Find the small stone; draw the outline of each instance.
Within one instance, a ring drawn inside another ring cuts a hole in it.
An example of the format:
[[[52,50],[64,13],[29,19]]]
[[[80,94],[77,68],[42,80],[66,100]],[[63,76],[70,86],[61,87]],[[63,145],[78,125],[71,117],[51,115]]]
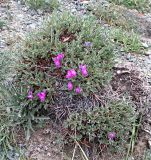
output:
[[[18,157],[19,157],[19,153],[15,153],[15,156]]]
[[[16,2],[19,4],[21,4],[21,1]]]
[[[47,156],[51,157],[51,153],[49,152],[48,151]]]
[[[6,45],[5,41],[3,40],[1,40],[0,43],[0,48],[4,48]]]
[[[149,50],[144,54],[147,56],[151,55],[151,50]]]
[[[41,150],[41,148],[40,147],[36,147],[36,149],[39,153]]]
[[[87,0],[81,0],[80,2],[84,4],[87,4],[91,1]]]
[[[151,140],[148,141],[149,147],[151,150]]]
[[[46,152],[48,149],[48,147],[46,146],[44,148]]]
[[[31,21],[27,21],[26,24],[27,25],[29,25],[33,23]]]
[[[119,70],[117,70],[117,74],[121,74],[121,71]]]
[[[71,11],[73,13],[77,12],[75,11],[77,10],[73,8]]]
[[[37,11],[39,15],[40,13],[40,16],[43,12],[43,11],[39,9]]]
[[[6,30],[7,28],[7,26],[3,26],[3,28],[1,29]]]
[[[134,157],[129,157],[128,160],[134,160]]]
[[[144,62],[149,65],[151,64],[151,60],[149,59],[148,59]]]
[[[18,14],[15,16],[19,19],[24,19],[24,15],[22,14]],[[16,24],[18,24],[17,21]]]
[[[27,7],[23,7],[22,10],[26,12],[28,9]]]
[[[133,58],[129,53],[126,58],[129,62],[133,62],[135,60]]]
[[[31,10],[30,13],[32,16],[36,15],[36,11],[35,10]]]
[[[149,55],[150,60],[151,59],[151,55]]]
[[[31,29],[35,29],[37,25],[33,23],[34,24],[30,24],[29,27]]]
[[[149,47],[147,43],[142,43],[143,47],[148,48]]]

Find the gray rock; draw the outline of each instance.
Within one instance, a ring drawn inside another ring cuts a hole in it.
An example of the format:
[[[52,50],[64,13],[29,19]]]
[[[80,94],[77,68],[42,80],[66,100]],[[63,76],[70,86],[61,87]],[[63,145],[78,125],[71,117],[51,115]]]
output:
[[[145,62],[147,65],[150,64],[151,64],[151,59],[147,59]]]
[[[149,47],[147,43],[143,42],[145,43],[142,43],[143,47],[148,48]]]
[[[151,150],[151,140],[148,141],[149,147]]]
[[[151,49],[150,49],[144,54],[147,56],[151,55]]]
[[[33,16],[37,14],[35,10],[30,10],[31,17],[32,16]]]
[[[21,3],[21,1],[16,2],[20,5]]]
[[[35,29],[37,25],[38,24],[33,23],[29,25],[28,24],[29,29]]]
[[[23,7],[22,10],[26,12],[28,9],[27,7]]]
[[[43,12],[42,10],[38,9],[37,11],[40,16]]]
[[[149,55],[149,59],[151,59],[151,55]]]
[[[0,40],[0,48],[4,48],[6,45],[5,41],[4,40]]]

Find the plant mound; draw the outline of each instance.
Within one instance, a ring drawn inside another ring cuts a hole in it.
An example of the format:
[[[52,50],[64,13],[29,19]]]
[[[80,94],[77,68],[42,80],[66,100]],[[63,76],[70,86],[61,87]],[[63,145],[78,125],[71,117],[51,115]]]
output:
[[[45,24],[43,28],[37,32],[35,32],[28,36],[23,45],[21,46],[19,54],[21,54],[20,60],[15,65],[16,73],[10,88],[8,85],[9,98],[7,98],[7,110],[14,116],[11,116],[11,122],[16,126],[22,125],[26,132],[27,139],[29,139],[29,134],[33,124],[49,118],[57,120],[62,123],[61,125],[67,132],[65,139],[75,141],[81,145],[81,143],[90,146],[95,142],[100,148],[102,145],[106,148],[112,146],[113,148],[119,146],[128,140],[128,136],[132,129],[134,120],[134,113],[131,106],[122,102],[116,102],[116,98],[112,98],[115,102],[109,103],[112,101],[108,97],[101,93],[103,88],[112,80],[112,70],[114,61],[114,45],[113,41],[110,37],[110,31],[100,25],[95,17],[91,15],[87,16],[73,15],[67,12],[61,14],[58,12],[54,12],[50,18]],[[101,97],[105,99],[106,104],[101,101]]]
[[[46,23],[43,29],[37,33],[34,33],[30,36],[26,40],[22,50],[22,57],[20,62],[18,65],[18,72],[16,80],[17,84],[21,90],[20,94],[19,92],[23,106],[27,113],[32,111],[36,112],[40,110],[41,111],[37,113],[44,114],[41,110],[46,109],[50,109],[53,104],[59,104],[59,106],[67,106],[63,102],[68,104],[68,106],[72,105],[73,101],[81,99],[81,101],[90,97],[95,93],[99,92],[100,89],[111,80],[112,74],[112,70],[114,54],[114,48],[108,36],[108,32],[104,28],[99,26],[94,16],[85,17],[77,16],[71,14],[66,12],[62,14],[54,12],[50,18]],[[79,103],[83,108],[85,101],[83,104]]]

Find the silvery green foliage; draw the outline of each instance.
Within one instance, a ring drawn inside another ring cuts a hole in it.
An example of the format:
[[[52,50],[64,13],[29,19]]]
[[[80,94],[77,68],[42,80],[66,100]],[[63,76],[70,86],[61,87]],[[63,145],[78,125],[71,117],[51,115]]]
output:
[[[123,0],[109,0],[109,2],[114,3],[118,5],[123,5],[127,7],[128,8],[132,9],[136,9],[142,12],[149,11],[150,13],[151,9],[151,1],[149,0],[125,0],[127,1]]]
[[[125,144],[129,144],[128,140],[133,127],[134,121],[135,123],[135,113],[131,105],[123,101],[117,101],[109,103],[104,106],[96,106],[92,109],[84,110],[79,111],[81,112],[71,113],[68,118],[64,124],[65,129],[68,131],[65,137],[67,143],[69,143],[72,141],[76,140],[80,142],[84,140],[86,140],[89,145],[97,144],[98,146],[103,145],[110,149],[114,151],[118,151],[118,149],[125,149]],[[114,133],[114,139],[109,139],[108,134],[110,133]]]
[[[25,1],[25,5],[26,4],[30,7],[34,9],[38,9],[51,10],[51,12],[54,8],[55,9],[59,7],[59,1],[57,0],[22,0]]]

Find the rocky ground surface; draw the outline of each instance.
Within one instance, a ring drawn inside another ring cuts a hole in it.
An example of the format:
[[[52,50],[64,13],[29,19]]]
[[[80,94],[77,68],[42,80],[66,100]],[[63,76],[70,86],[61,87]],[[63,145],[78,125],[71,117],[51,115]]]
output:
[[[9,0],[0,2],[0,14],[1,20],[5,21],[5,25],[0,29],[0,52],[9,51],[15,46],[19,45],[20,41],[24,40],[25,36],[35,29],[37,30],[41,26],[42,22],[52,13],[44,12],[40,10],[36,11],[31,9],[27,6],[25,6],[21,1]],[[145,54],[140,55],[131,53],[127,54],[124,53],[119,55],[116,60],[118,62],[116,65],[117,68],[126,68],[129,70],[138,70],[143,78],[145,79],[145,86],[150,91],[151,83],[151,13],[139,16],[139,14],[134,10],[134,15],[138,18],[143,27],[144,33],[141,37],[142,43],[147,50]],[[33,133],[32,141],[30,141],[27,155],[33,159],[43,160],[44,159],[50,159],[54,155],[52,159],[56,159],[54,160],[60,159],[62,155],[58,152],[56,147],[53,143],[53,140],[48,135],[37,139],[39,137],[43,134],[41,130],[36,133],[37,137]],[[61,6],[58,10],[61,11],[65,10],[69,10],[73,13],[78,14],[85,15],[86,11],[86,5],[91,2],[87,0],[66,0],[62,1],[60,0]],[[148,113],[148,116],[146,120],[143,128],[146,139],[145,142],[145,146],[147,142],[151,147],[151,118]],[[17,160],[19,156],[13,149],[9,154],[8,157],[9,160]],[[144,138],[140,146],[139,144],[138,148],[141,146],[144,141]],[[50,152],[49,148],[53,148]],[[45,157],[40,157],[42,155]],[[48,133],[44,134],[45,135]]]
[[[46,15],[47,14],[38,13],[35,11],[30,9],[24,5],[22,5],[21,6],[20,1],[7,1],[0,4],[0,13],[1,21],[2,19],[5,23],[5,26],[1,28],[0,34],[1,32],[0,43],[0,47],[1,51],[4,50],[8,50],[8,48],[14,46],[14,44],[16,45],[19,41],[25,38],[25,35],[35,29],[38,29],[44,19],[45,19]]]

